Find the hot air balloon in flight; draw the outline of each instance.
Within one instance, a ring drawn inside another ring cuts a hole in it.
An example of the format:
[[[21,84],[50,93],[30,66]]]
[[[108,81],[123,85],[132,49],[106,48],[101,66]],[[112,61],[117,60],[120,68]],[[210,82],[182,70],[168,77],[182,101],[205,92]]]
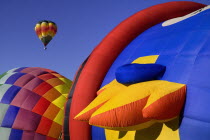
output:
[[[45,20],[41,21],[40,21],[36,24],[35,29],[35,31],[37,35],[44,45],[44,48],[46,51],[47,47],[46,47],[48,44],[52,39],[55,35],[57,31],[57,26],[54,22]]]

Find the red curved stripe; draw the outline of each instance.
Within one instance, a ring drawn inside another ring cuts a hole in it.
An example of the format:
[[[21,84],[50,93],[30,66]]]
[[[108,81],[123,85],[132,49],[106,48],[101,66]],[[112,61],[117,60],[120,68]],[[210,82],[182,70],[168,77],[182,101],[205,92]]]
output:
[[[182,1],[178,2],[170,2],[153,6],[137,13],[127,19],[121,23],[106,36],[99,45],[95,48],[91,54],[78,79],[76,86],[74,90],[73,99],[71,104],[70,115],[69,119],[70,131],[69,131],[71,140],[91,140],[91,133],[90,126],[86,123],[73,120],[73,118],[93,100],[96,96],[96,92],[99,88],[105,75],[115,59],[128,44],[135,38],[144,31],[149,28],[155,25],[168,19],[176,17],[185,15],[189,13],[205,6],[205,5],[197,3],[191,2],[185,2]]]

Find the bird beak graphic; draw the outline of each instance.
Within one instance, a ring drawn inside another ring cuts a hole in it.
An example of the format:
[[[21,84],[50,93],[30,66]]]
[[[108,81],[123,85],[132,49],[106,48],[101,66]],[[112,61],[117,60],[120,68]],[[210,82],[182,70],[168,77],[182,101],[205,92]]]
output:
[[[186,85],[162,80],[155,80],[137,83],[129,85],[125,85],[114,80],[99,90],[100,94],[82,111],[75,117],[76,120],[89,121],[89,124],[109,129],[125,131],[136,130],[146,128],[157,122],[166,122],[178,116],[184,104],[186,91]]]

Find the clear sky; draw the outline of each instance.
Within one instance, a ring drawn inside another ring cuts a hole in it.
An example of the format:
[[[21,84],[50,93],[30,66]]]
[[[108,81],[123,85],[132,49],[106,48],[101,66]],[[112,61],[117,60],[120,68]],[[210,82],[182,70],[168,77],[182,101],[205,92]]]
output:
[[[117,25],[128,17],[141,10],[154,5],[171,1],[173,0],[0,0],[0,55],[0,74],[16,67],[40,67],[52,69],[72,80],[77,70],[80,65],[102,39]],[[41,20],[50,20],[55,22],[58,27],[58,31],[56,35],[48,45],[48,49],[46,51],[43,49],[43,45],[34,32],[34,25]],[[193,0],[193,1],[205,4],[210,4],[210,0]]]

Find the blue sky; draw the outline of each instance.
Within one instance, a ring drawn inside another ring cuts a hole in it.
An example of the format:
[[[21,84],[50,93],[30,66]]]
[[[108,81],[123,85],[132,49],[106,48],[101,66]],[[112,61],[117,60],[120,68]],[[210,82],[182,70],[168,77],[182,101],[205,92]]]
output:
[[[48,68],[56,71],[72,80],[77,70],[80,65],[102,39],[116,26],[122,21],[137,12],[148,7],[158,4],[171,1],[173,0],[1,0],[0,3],[0,55],[0,74],[16,67],[39,67]],[[41,20],[50,20],[55,22],[58,27],[58,31],[56,35],[48,45],[48,49],[46,51],[43,49],[43,45],[34,32],[34,25]],[[206,4],[210,4],[210,0],[195,0],[193,1]]]

